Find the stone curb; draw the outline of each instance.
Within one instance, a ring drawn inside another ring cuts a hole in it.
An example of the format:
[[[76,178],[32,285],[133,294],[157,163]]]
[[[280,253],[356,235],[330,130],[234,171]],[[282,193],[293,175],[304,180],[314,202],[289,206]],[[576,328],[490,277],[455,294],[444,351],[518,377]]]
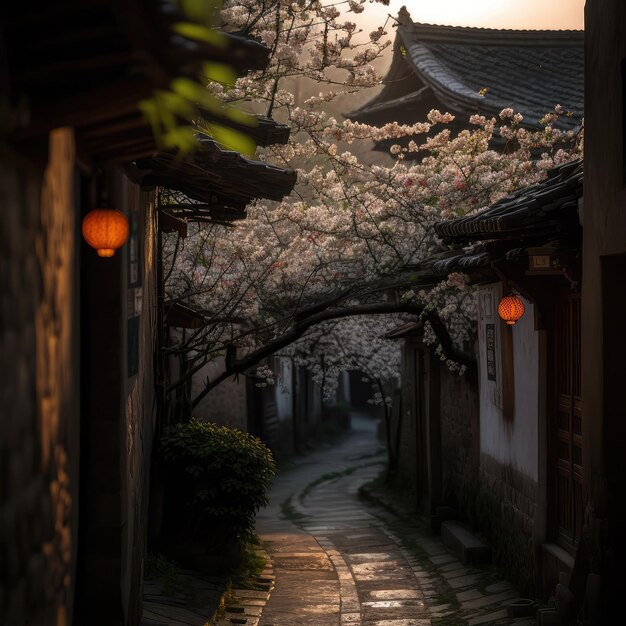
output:
[[[316,541],[325,552],[330,560],[334,568],[339,580],[340,590],[340,617],[342,626],[348,624],[354,624],[358,626],[361,622],[360,604],[355,580],[351,569],[334,544],[327,537],[316,537]]]
[[[491,597],[499,606],[492,604],[480,606],[481,599],[476,600],[476,606],[470,607],[472,601],[461,602],[459,609],[451,609],[446,605],[438,606],[428,601],[433,599],[428,592],[425,596],[432,619],[456,617],[459,625],[478,626],[510,626],[514,624],[521,626],[535,626],[537,622],[534,617],[512,618],[509,613],[507,605],[516,600],[510,595],[518,595],[509,582],[503,581],[506,590],[498,594],[500,582],[487,586],[487,596]],[[382,526],[382,531],[394,541],[403,555],[411,564],[415,576],[422,584],[427,582],[429,588],[435,577],[456,596],[474,593],[473,585],[457,589],[449,584],[448,575],[440,566],[433,563],[428,572],[420,567],[419,560],[404,547],[398,534]],[[423,526],[426,535],[432,535],[437,541],[441,540],[429,530],[428,522],[424,516],[417,513],[409,515],[404,507],[394,499],[376,492],[367,485],[363,485],[359,490],[359,495],[365,500],[384,509],[400,520],[413,526]]]
[[[274,588],[275,578],[271,559],[264,548],[257,546],[255,550],[266,562],[265,568],[259,575],[251,579],[249,588],[232,588],[231,592],[237,600],[237,604],[230,604],[225,606],[225,618],[217,622],[215,626],[227,626],[234,624],[249,626],[258,626],[263,610],[269,599],[271,592]]]

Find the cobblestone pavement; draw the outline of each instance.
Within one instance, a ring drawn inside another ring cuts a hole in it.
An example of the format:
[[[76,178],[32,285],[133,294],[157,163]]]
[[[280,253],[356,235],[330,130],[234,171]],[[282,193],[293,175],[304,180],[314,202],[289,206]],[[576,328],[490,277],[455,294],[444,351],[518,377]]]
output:
[[[257,529],[272,561],[276,584],[260,617],[259,626],[423,626],[536,625],[534,618],[508,618],[505,604],[520,596],[491,566],[470,567],[464,565],[445,548],[438,537],[429,533],[419,521],[403,520],[358,498],[358,488],[380,474],[384,467],[385,453],[375,437],[373,421],[354,415],[352,433],[339,444],[318,449],[275,478],[268,508],[258,514]]]

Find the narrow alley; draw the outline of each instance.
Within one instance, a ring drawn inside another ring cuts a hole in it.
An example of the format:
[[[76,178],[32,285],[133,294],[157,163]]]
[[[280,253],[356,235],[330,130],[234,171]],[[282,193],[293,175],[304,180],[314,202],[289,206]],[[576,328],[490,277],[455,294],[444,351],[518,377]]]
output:
[[[374,423],[370,418],[352,414],[352,432],[335,445],[326,444],[278,474],[272,489],[269,506],[258,515],[257,529],[272,562],[275,585],[260,617],[255,607],[247,607],[248,626],[324,626],[361,624],[371,626],[440,626],[492,624],[518,624],[529,626],[536,623],[532,618],[510,618],[505,605],[519,597],[516,591],[490,566],[465,567],[420,521],[400,517],[378,505],[371,504],[359,497],[359,488],[376,478],[384,469],[385,453],[375,434]]]
[[[614,626],[626,585],[626,535],[624,386],[626,323],[626,0],[507,0],[419,2],[392,0],[100,0],[23,3],[7,1],[0,10],[0,520],[0,626]]]

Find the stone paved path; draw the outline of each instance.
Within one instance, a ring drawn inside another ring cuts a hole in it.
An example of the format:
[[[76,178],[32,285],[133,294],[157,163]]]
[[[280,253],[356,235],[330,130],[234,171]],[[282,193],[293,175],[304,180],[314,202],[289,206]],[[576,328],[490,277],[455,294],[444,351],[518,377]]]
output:
[[[379,474],[384,467],[385,453],[375,438],[373,421],[355,416],[351,435],[340,444],[315,451],[275,479],[268,508],[258,515],[257,529],[273,562],[275,587],[261,616],[258,626],[426,626],[535,625],[534,619],[508,619],[505,603],[520,596],[513,587],[500,579],[492,567],[466,567],[416,520],[414,524],[403,521],[381,509],[367,504],[357,497],[358,488]]]

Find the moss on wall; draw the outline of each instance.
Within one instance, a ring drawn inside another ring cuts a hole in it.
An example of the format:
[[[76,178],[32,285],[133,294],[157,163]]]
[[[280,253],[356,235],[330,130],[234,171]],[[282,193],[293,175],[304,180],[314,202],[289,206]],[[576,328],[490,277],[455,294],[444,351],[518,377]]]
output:
[[[488,455],[481,454],[480,480],[476,501],[477,524],[485,533],[494,547],[496,563],[504,568],[506,576],[526,594],[530,593],[537,587],[539,573],[536,567],[532,535],[538,486],[535,481],[510,466],[502,464]]]

